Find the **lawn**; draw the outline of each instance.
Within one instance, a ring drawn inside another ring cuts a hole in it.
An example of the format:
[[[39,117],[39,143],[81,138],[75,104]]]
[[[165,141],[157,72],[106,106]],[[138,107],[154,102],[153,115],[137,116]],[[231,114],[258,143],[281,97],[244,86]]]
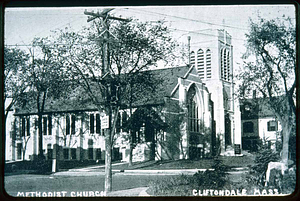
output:
[[[189,160],[186,160],[183,159],[179,160],[169,160],[155,161],[135,162],[134,161],[133,166],[129,166],[128,163],[124,163],[119,165],[115,165],[113,166],[113,170],[131,170],[135,169],[146,170],[154,170],[175,169],[207,169],[211,168],[214,163],[214,159]],[[247,156],[240,156],[239,157],[233,156],[219,156],[218,159],[220,159],[223,163],[223,164],[228,166],[232,168],[241,167],[246,167],[249,165],[253,164],[254,158],[253,156]],[[98,171],[104,170],[104,166],[96,168],[97,167],[93,168],[93,170]]]

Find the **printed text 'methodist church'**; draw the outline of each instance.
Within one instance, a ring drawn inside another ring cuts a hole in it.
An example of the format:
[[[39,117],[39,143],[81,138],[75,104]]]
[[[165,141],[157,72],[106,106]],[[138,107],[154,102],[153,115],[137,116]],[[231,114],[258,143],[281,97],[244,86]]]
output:
[[[128,130],[121,126],[135,115],[138,127],[133,138],[135,145],[133,152],[133,161],[140,161],[154,159],[199,159],[213,156],[219,153],[224,154],[230,150],[234,156],[240,154],[241,142],[241,118],[239,106],[234,97],[234,85],[232,77],[233,69],[233,47],[231,43],[231,37],[225,30],[213,30],[209,33],[210,38],[205,42],[200,34],[191,37],[191,43],[199,45],[190,47],[190,65],[154,70],[154,74],[162,78],[162,87],[159,98],[155,99],[155,103],[133,108],[131,116],[128,108],[123,108],[119,113],[120,117],[117,123],[116,133],[118,137],[114,144],[113,153],[113,160],[128,161],[130,148],[126,134]],[[105,142],[101,125],[101,117],[99,113],[91,108],[70,108],[63,110],[59,107],[50,109],[46,107],[43,117],[43,149],[46,159],[69,160],[104,160],[105,154]],[[36,124],[37,114],[33,111],[19,109],[10,113],[6,128],[7,132],[6,139],[6,160],[29,160],[38,154],[39,138]],[[163,130],[159,127],[162,122],[168,122],[168,128]]]

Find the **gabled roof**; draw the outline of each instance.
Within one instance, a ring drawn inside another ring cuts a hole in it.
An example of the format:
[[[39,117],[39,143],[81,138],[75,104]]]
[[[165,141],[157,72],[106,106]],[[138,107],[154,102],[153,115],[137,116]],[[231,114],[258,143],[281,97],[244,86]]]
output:
[[[244,99],[240,101],[242,107],[243,107],[248,104],[248,105],[256,108],[256,111],[251,112],[253,113],[256,113],[257,116],[262,118],[263,117],[275,117],[275,115],[271,108],[270,107],[268,103],[269,99],[267,98],[254,98],[250,99]],[[243,110],[240,111],[243,113]]]
[[[164,93],[164,96],[170,96],[172,92],[178,83],[178,78],[186,76],[186,75],[190,68],[189,66],[180,66],[182,67],[177,67],[167,68],[155,70],[153,72],[158,76],[163,79],[163,87],[162,89]]]
[[[143,94],[140,99],[131,104],[134,107],[145,105],[159,105],[164,104],[164,96],[170,96],[172,92],[176,86],[178,82],[178,77],[184,77],[190,69],[189,66],[179,66],[181,67],[164,68],[155,70],[151,70],[152,75],[160,80],[154,93],[150,94]],[[75,89],[69,97],[54,100],[50,100],[46,99],[47,101],[45,105],[44,113],[55,112],[63,112],[86,111],[97,111],[96,107],[93,105],[91,100],[87,93],[82,90],[77,92]],[[26,102],[26,106],[22,108],[18,108],[16,115],[24,115],[35,114],[37,113],[36,104],[33,99],[28,98]]]

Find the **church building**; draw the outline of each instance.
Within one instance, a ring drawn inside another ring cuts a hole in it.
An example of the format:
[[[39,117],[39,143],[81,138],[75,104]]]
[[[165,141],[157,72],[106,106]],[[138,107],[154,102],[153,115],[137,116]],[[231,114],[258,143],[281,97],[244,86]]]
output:
[[[113,160],[129,161],[130,145],[128,137],[129,129],[125,126],[129,121],[136,122],[136,129],[131,130],[134,144],[133,155],[133,161],[176,159],[191,159],[195,160],[212,157],[219,154],[239,155],[241,148],[241,118],[239,106],[234,96],[233,69],[233,47],[231,43],[231,36],[224,30],[211,30],[205,34],[211,39],[207,40],[200,34],[191,35],[189,40],[190,46],[190,60],[189,65],[153,70],[153,74],[163,80],[158,93],[153,95],[153,100],[135,106],[130,113],[130,108],[121,108],[116,129],[116,137],[113,149]],[[105,145],[103,127],[103,116],[90,105],[80,108],[62,107],[51,105],[46,106],[42,121],[43,137],[43,149],[46,159],[69,160],[104,160],[105,154]],[[31,160],[38,154],[39,146],[37,119],[37,113],[33,110],[23,110],[17,107],[8,117],[6,129],[6,161]]]

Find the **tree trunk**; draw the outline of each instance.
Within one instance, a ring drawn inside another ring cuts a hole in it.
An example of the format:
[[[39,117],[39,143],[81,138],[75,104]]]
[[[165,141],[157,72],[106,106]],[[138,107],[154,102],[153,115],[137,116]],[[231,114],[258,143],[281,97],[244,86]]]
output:
[[[292,129],[292,126],[290,122],[283,120],[281,121],[282,129],[282,145],[281,160],[284,164],[288,165],[289,153],[289,141]]]
[[[153,128],[152,132],[150,149],[151,149],[150,158],[150,160],[155,160],[155,154],[156,150],[155,147],[156,149],[155,136],[155,132]]]
[[[278,111],[277,115],[276,115],[280,122],[282,127],[282,142],[281,161],[287,166],[288,166],[289,154],[289,141],[291,134],[291,132],[295,131],[293,129],[296,124],[296,117],[294,112],[293,111],[292,107],[288,101],[282,103],[281,108],[285,108],[285,112],[283,113],[279,113]]]
[[[134,149],[133,144],[134,143],[130,142],[130,146],[129,159],[129,166],[132,166],[133,164],[132,160],[133,158],[133,147]]]
[[[40,112],[38,115],[38,126],[39,140],[38,145],[39,143],[39,150],[38,148],[39,152],[38,155],[40,159],[44,159],[43,148],[43,139],[42,124],[42,115]]]
[[[112,151],[111,136],[110,129],[106,129],[105,132],[105,167],[105,192],[107,193],[112,191],[112,154],[111,156]]]

